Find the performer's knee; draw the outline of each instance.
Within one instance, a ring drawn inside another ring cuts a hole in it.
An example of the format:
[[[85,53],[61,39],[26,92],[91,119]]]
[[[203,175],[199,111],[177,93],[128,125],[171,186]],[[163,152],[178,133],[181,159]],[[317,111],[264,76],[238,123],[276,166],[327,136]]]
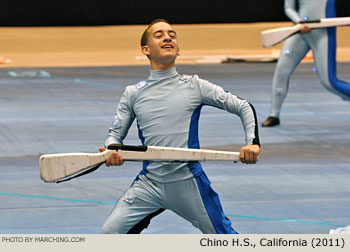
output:
[[[116,232],[106,223],[105,223],[102,228],[101,233],[102,234],[115,234]]]
[[[125,231],[117,227],[120,227],[120,225],[116,225],[116,224],[113,225],[107,221],[103,226],[101,232],[101,234],[124,234],[128,231]]]

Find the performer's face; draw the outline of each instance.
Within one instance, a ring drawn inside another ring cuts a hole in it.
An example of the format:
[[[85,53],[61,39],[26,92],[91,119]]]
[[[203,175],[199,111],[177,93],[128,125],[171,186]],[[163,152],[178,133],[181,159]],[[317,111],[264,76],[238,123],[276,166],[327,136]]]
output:
[[[174,63],[177,56],[179,52],[179,49],[177,41],[177,37],[176,33],[168,23],[163,22],[159,22],[150,27],[148,31],[148,37],[147,44],[141,48],[144,54],[149,56],[150,60],[159,64],[168,65]]]

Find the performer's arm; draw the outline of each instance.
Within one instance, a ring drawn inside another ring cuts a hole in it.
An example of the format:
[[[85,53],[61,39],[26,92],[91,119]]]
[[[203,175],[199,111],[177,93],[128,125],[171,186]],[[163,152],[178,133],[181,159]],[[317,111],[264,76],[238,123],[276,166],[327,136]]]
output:
[[[213,84],[209,82],[198,78],[199,85],[203,104],[214,106],[225,110],[231,113],[238,115],[241,119],[245,133],[246,146],[242,147],[240,153],[241,161],[244,163],[254,163],[257,161],[258,155],[260,151],[260,144],[258,132],[258,126],[257,119],[254,107],[247,101],[238,97],[237,96],[225,91],[219,86]]]
[[[131,87],[127,87],[120,100],[112,127],[111,127],[107,136],[105,140],[105,147],[107,147],[112,144],[122,144],[135,117],[130,105],[130,95],[129,93],[132,86]],[[122,165],[123,161],[122,157],[117,154],[117,152],[111,155],[111,157],[106,160],[106,166],[115,165]],[[99,151],[104,151],[106,148],[99,148]]]
[[[285,13],[289,19],[291,19],[294,24],[295,22],[295,24],[301,21],[303,21],[301,17],[299,15],[296,9],[296,0],[285,0],[284,5],[284,9]]]
[[[298,13],[296,9],[296,0],[285,0],[284,8],[285,12],[285,13],[295,24],[299,23],[303,23],[308,20],[303,20]],[[305,24],[300,31],[300,33],[309,33],[311,30],[311,28],[307,25]]]

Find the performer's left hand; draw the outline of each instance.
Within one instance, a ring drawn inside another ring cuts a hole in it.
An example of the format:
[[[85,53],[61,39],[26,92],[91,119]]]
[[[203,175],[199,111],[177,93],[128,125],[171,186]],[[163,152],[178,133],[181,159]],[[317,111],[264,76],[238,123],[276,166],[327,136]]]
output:
[[[241,148],[240,151],[240,159],[242,163],[250,164],[254,164],[258,161],[258,157],[260,152],[260,148],[259,145],[253,144],[251,145],[247,145]]]

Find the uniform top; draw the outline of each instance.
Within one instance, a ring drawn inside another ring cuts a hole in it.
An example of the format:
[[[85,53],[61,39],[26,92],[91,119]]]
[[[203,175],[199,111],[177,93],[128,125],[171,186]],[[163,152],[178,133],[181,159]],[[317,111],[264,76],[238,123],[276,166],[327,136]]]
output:
[[[336,15],[332,14],[325,13],[329,10],[334,9],[334,4],[335,0],[285,0],[284,8],[286,14],[294,23],[298,23],[300,21],[315,20]],[[299,7],[297,8],[297,3]]]
[[[228,92],[226,92],[220,87],[198,77],[199,76],[182,75],[178,74],[175,67],[169,69],[158,71],[151,71],[149,78],[134,85],[128,86],[122,96],[116,112],[114,124],[105,140],[105,146],[112,144],[121,144],[126,136],[129,128],[136,117],[139,132],[139,136],[143,145],[188,148],[199,148],[198,129],[198,122],[202,106],[207,105],[216,107],[237,115],[241,118],[245,132],[246,144],[259,144],[258,130],[256,116],[253,106],[246,101]],[[142,173],[154,180],[160,182],[172,182],[187,179],[200,173],[202,169],[200,163],[158,162],[144,162]]]

